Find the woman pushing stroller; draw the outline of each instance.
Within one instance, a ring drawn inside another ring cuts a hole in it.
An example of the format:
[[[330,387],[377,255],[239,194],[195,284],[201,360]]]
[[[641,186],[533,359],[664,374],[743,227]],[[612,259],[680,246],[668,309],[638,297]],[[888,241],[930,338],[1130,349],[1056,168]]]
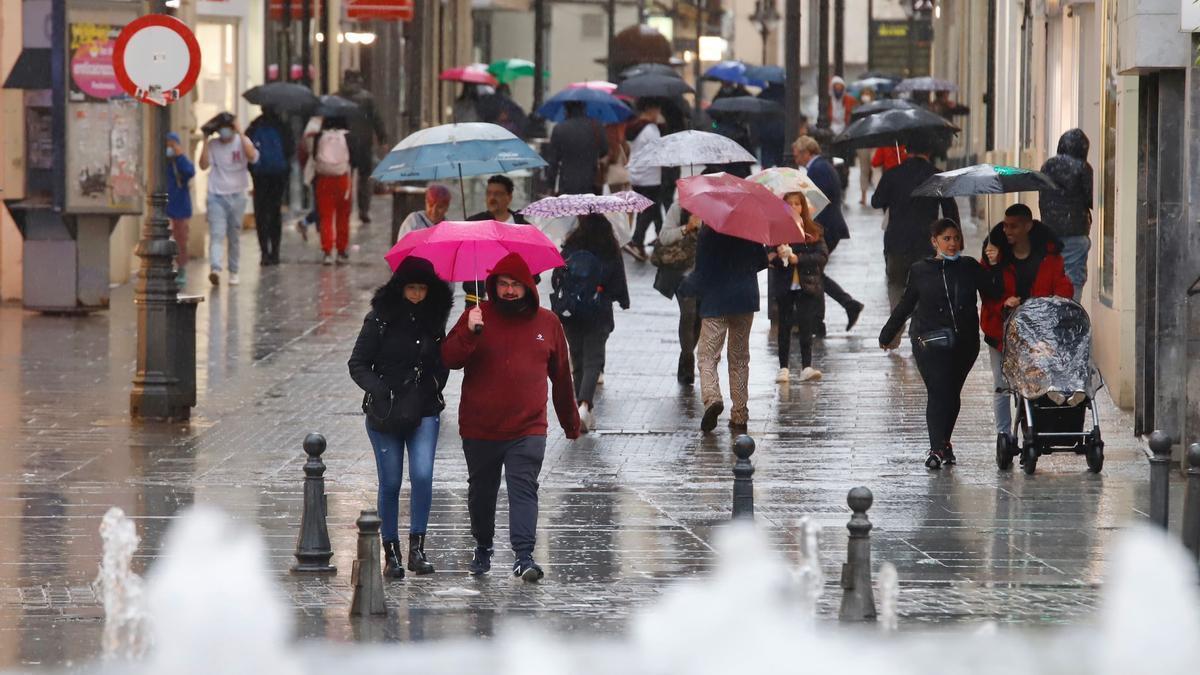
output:
[[[925,464],[929,469],[939,469],[944,464],[956,464],[951,438],[961,407],[961,390],[979,352],[979,319],[976,296],[994,299],[1002,294],[1001,270],[996,266],[1001,252],[995,247],[988,247],[986,252],[991,268],[986,268],[973,258],[961,255],[963,244],[961,228],[955,220],[941,219],[932,224],[931,233],[935,255],[918,261],[910,270],[905,292],[879,335],[880,347],[886,350],[908,318],[912,317],[913,353],[927,390],[926,415],[930,448]]]

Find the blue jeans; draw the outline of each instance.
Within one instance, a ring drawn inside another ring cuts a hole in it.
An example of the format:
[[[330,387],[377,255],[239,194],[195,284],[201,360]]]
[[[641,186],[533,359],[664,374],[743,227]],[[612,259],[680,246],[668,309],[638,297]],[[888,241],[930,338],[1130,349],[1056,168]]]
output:
[[[993,392],[993,406],[995,429],[998,434],[1002,433],[1011,434],[1013,424],[1012,417],[1011,394],[1005,393],[997,393]],[[1008,384],[1003,372],[1003,356],[1001,352],[988,345],[989,358],[993,376],[994,389],[1007,389]]]
[[[228,267],[229,271],[236,274],[239,268],[240,246],[240,236],[243,218],[246,210],[247,199],[245,194],[232,194],[222,195],[209,193],[206,200],[207,218],[210,236],[209,254],[210,268],[214,271],[222,271],[227,239],[229,256]]]
[[[1061,237],[1063,248],[1062,254],[1064,261],[1065,273],[1071,281],[1074,287],[1074,299],[1077,303],[1082,296],[1083,288],[1087,280],[1088,270],[1088,256],[1091,245],[1090,238],[1085,235]]]
[[[407,446],[409,456],[410,504],[410,525],[409,530],[411,534],[426,534],[431,509],[433,466],[440,425],[440,416],[430,416],[422,419],[421,423],[405,435],[390,434],[373,430],[368,426],[367,434],[374,450],[379,484],[377,506],[382,523],[381,533],[383,541],[399,541],[398,525],[400,492],[403,479],[404,451]]]

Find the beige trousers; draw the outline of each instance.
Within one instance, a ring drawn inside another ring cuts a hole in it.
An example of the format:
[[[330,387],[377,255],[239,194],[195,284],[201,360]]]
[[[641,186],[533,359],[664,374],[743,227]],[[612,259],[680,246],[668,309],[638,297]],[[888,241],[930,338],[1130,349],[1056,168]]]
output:
[[[706,408],[716,402],[723,401],[717,369],[721,358],[721,352],[728,334],[728,372],[730,383],[730,393],[733,404],[730,414],[731,422],[742,424],[748,420],[749,339],[754,313],[734,315],[702,319],[698,347],[698,355],[702,401]]]

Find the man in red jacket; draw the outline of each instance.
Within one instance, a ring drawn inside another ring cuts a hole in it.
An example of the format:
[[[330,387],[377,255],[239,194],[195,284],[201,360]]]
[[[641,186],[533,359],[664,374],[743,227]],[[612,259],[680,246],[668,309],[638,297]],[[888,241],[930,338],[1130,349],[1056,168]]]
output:
[[[512,573],[528,582],[536,582],[545,575],[533,559],[538,511],[538,478],[545,452],[547,427],[547,378],[552,383],[552,396],[558,420],[569,440],[580,436],[580,421],[574,396],[567,342],[560,321],[553,313],[540,307],[536,284],[526,264],[515,252],[500,260],[485,281],[488,300],[464,312],[443,343],[442,354],[446,367],[465,370],[458,419],[469,476],[468,507],[476,548],[468,571],[477,577],[491,570],[496,505],[502,469],[508,486],[510,540],[516,559]]]
[[[999,250],[999,265],[1003,267],[1004,292],[1000,300],[983,299],[980,315],[980,325],[988,345],[994,381],[997,390],[1008,388],[1002,370],[1002,357],[1004,321],[1010,311],[1029,298],[1055,296],[1072,299],[1074,290],[1071,281],[1065,274],[1061,243],[1049,228],[1032,218],[1032,212],[1026,205],[1018,203],[1007,208],[1003,222],[994,227],[984,245],[983,266],[988,269],[988,249]],[[1012,413],[1009,394],[994,393],[994,415],[998,444],[1005,443],[1012,432]]]

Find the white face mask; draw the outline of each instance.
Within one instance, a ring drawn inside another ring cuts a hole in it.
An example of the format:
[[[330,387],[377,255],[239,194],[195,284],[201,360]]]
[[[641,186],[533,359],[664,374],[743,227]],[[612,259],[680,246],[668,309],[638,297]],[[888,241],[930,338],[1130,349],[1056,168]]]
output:
[[[223,127],[218,130],[218,135],[221,140],[227,141],[233,138],[234,134],[233,129],[227,127]]]

